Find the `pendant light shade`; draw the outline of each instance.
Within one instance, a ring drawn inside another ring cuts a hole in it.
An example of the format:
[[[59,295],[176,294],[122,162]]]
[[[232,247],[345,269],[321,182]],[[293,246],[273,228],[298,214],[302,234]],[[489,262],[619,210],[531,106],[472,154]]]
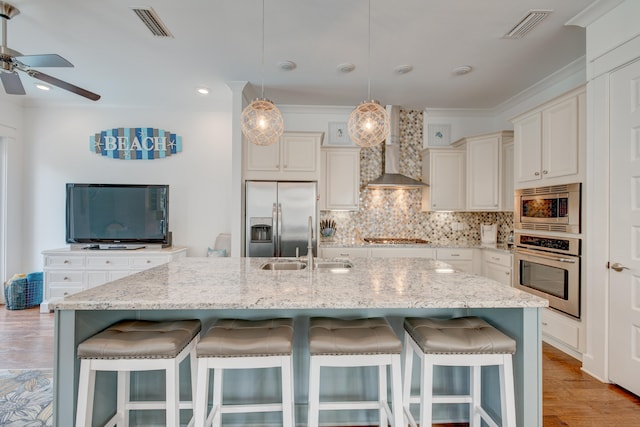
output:
[[[243,111],[241,117],[241,129],[246,138],[253,144],[266,146],[271,145],[278,141],[284,130],[284,122],[282,114],[272,101],[262,98],[257,98],[248,105]]]
[[[390,120],[385,108],[383,108],[377,100],[370,100],[363,102],[354,109],[350,115],[348,122],[348,133],[352,141],[362,147],[372,147],[381,143],[387,138],[390,128]],[[368,71],[369,75],[368,80],[368,98],[371,99],[370,65],[371,59],[371,0],[368,1],[368,42],[369,46],[368,63]]]
[[[268,146],[273,144],[278,141],[284,130],[284,120],[282,114],[272,101],[264,98],[264,0],[262,2],[262,52],[261,56],[262,90],[262,97],[254,100],[242,111],[241,118],[241,129],[248,141],[256,145]]]
[[[348,132],[351,139],[358,145],[362,147],[372,147],[377,145],[386,139],[389,134],[390,128],[389,118],[385,108],[381,106],[379,102],[374,99],[369,101],[365,101],[356,107],[351,113],[348,122]]]

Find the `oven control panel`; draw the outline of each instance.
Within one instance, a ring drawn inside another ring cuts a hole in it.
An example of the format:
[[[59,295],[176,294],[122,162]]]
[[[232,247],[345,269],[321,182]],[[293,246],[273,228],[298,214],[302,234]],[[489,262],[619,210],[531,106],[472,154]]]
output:
[[[520,233],[516,233],[515,238],[515,242],[516,246],[525,248],[542,250],[555,252],[578,256],[581,254],[581,243],[579,238],[574,238],[554,237],[526,234]]]

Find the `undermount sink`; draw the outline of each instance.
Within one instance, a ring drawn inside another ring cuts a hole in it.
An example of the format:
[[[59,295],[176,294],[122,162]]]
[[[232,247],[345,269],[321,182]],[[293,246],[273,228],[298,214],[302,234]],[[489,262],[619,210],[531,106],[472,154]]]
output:
[[[338,269],[353,268],[353,264],[351,262],[345,261],[319,261],[314,265],[318,269]]]
[[[268,262],[261,265],[260,268],[264,270],[301,270],[306,268],[307,264],[303,262],[295,261],[279,261],[274,262]]]

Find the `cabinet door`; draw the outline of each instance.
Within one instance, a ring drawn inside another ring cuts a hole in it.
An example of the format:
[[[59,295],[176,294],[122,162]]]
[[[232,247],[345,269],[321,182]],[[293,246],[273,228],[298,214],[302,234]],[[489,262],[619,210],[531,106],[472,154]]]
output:
[[[328,149],[324,151],[323,159],[324,161],[322,184],[323,182],[323,200],[322,205],[324,209],[349,210],[357,210],[359,205],[360,165],[360,153],[359,149],[348,149],[340,148],[338,149]]]
[[[465,210],[466,199],[465,192],[466,183],[465,178],[465,159],[466,153],[462,150],[443,150],[430,152],[430,173],[429,202],[431,210],[451,210],[456,211]]]
[[[542,132],[541,113],[535,113],[520,120],[514,123],[515,153],[515,161],[516,181],[521,182],[533,181],[541,179],[541,158]]]
[[[317,134],[285,133],[281,139],[281,167],[284,172],[311,172],[316,171],[318,155],[317,150],[320,143]]]
[[[512,286],[512,268],[488,262],[485,262],[485,276],[489,278],[497,281],[507,286]]]
[[[467,210],[496,211],[500,209],[500,158],[501,142],[499,137],[495,136],[471,141],[467,144]]]
[[[514,182],[515,178],[514,173],[514,143],[504,144],[502,150],[502,169],[503,173],[502,182],[503,187],[502,208],[503,211],[514,211]]]
[[[246,142],[247,152],[247,165],[246,167],[248,171],[265,171],[276,172],[280,170],[280,142],[277,142],[269,146],[261,146]]]
[[[578,97],[572,97],[545,109],[542,113],[543,134],[542,143],[542,174],[543,178],[550,178],[578,174],[579,137],[578,108]]]

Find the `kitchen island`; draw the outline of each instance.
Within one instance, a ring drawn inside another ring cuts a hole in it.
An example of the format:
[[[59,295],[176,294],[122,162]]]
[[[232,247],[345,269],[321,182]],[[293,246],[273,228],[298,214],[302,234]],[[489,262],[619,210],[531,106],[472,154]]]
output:
[[[352,267],[270,271],[259,268],[270,259],[260,258],[183,258],[68,297],[55,305],[55,426],[73,425],[79,367],[76,351],[79,342],[119,320],[130,319],[165,320],[187,318],[201,318],[204,331],[216,318],[235,317],[251,319],[289,315],[295,320],[294,365],[296,416],[299,426],[306,423],[308,353],[306,346],[308,319],[312,316],[360,317],[369,316],[386,316],[400,337],[402,333],[402,321],[405,316],[428,316],[447,317],[469,315],[481,316],[517,341],[517,350],[514,361],[517,415],[519,426],[542,426],[540,308],[547,306],[547,301],[479,276],[454,271],[443,262],[414,258],[352,258]],[[109,392],[114,388],[114,376],[105,373],[98,380],[96,418],[107,418],[113,408]],[[338,413],[327,421],[336,425],[371,423],[368,414],[350,412]],[[240,373],[232,382],[231,398],[241,399],[244,392],[264,384],[246,379]],[[453,421],[469,413],[451,404],[435,414]],[[141,374],[131,383],[135,394],[140,383],[162,390],[161,380]],[[485,394],[490,407],[498,401],[494,383],[487,381]],[[238,420],[238,425],[253,423],[260,425],[277,424],[277,420],[265,419]],[[458,381],[465,376],[443,371],[440,375],[446,389],[450,376]],[[346,381],[354,393],[361,389],[367,392],[373,387]],[[151,425],[154,421],[146,420],[134,425]],[[268,383],[263,391],[268,394]]]

